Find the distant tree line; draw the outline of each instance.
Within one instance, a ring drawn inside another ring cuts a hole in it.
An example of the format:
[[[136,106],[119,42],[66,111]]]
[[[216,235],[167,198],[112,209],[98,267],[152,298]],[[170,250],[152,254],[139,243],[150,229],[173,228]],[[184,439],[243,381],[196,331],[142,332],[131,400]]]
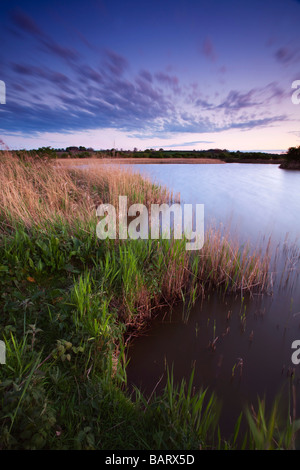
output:
[[[87,148],[84,146],[71,146],[64,148],[59,148],[55,149],[49,146],[30,150],[17,150],[13,152],[21,158],[26,155],[37,158],[49,158],[53,159],[60,158],[147,158],[159,159],[164,158],[166,159],[171,158],[194,158],[217,159],[227,162],[262,162],[266,161],[273,162],[282,162],[284,159],[299,160],[300,148],[290,148],[287,154],[283,155],[261,152],[252,152],[230,151],[226,149],[192,150],[165,150],[161,148],[158,150],[153,149],[139,150],[136,149],[132,150],[115,149],[95,150],[91,147]]]
[[[225,149],[193,150],[193,151],[178,150],[174,151],[165,150],[161,149],[157,150],[149,149],[144,150],[146,151],[139,151],[133,152],[131,156],[137,158],[197,158],[220,159],[226,162],[233,162],[253,160],[253,161],[262,160],[275,160],[282,159],[282,155],[260,152],[253,152],[229,151]]]

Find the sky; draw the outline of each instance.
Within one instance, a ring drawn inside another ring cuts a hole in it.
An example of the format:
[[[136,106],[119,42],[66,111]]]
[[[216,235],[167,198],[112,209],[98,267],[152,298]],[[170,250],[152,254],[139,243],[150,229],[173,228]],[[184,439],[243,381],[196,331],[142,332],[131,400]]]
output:
[[[285,152],[289,147],[300,145],[300,105],[292,102],[292,83],[300,78],[300,0],[122,0],[31,0],[0,0],[0,79],[5,85],[5,103],[0,103],[0,144],[11,149],[28,149],[46,146],[57,148],[80,145],[97,149],[143,150],[149,148],[196,150],[215,148],[246,151]]]

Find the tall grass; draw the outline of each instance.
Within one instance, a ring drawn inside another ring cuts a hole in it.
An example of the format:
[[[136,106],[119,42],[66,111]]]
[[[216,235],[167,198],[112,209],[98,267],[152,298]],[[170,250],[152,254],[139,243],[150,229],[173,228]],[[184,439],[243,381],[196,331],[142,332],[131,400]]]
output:
[[[245,413],[248,424],[249,430],[245,438],[248,442],[247,443],[248,448],[258,450],[264,450],[287,449],[289,450],[296,449],[296,435],[300,428],[300,420],[296,418],[295,387],[293,384],[292,389],[293,397],[289,399],[287,415],[283,416],[281,411],[280,402],[280,398],[278,395],[275,399],[268,417],[266,410],[266,404],[265,400],[258,397],[257,411],[252,404],[251,408],[247,408]]]
[[[91,167],[88,171],[71,170],[62,166],[58,167],[48,160],[28,158],[21,160],[7,152],[0,155],[0,222],[3,230],[17,223],[22,224],[28,228],[37,225],[42,228],[46,223],[53,222],[67,223],[71,226],[80,222],[87,223],[95,219],[95,209],[99,204],[108,202],[114,205],[118,204],[118,195],[127,195],[130,204],[140,202],[144,204],[165,202],[169,200],[171,196],[167,190],[163,189],[128,170],[124,172],[119,168],[112,168],[106,165],[102,165],[95,168]]]
[[[217,445],[214,441],[218,424],[220,409],[219,403],[213,393],[209,395],[207,390],[201,389],[195,392],[194,383],[194,372],[193,370],[188,381],[184,379],[177,385],[174,381],[173,370],[167,370],[167,381],[162,393],[158,395],[154,393],[147,401],[138,389],[136,389],[136,400],[144,409],[145,418],[149,422],[149,426],[152,430],[150,441],[151,445],[151,449],[162,449],[166,450],[179,449],[185,450],[190,449],[207,449]]]
[[[211,229],[207,231],[204,245],[202,249],[199,253],[199,262],[197,262],[197,276],[207,284],[214,286],[220,286],[224,292],[231,291],[235,292],[239,291],[243,296],[243,292],[248,292],[257,291],[262,292],[267,290],[271,287],[270,278],[270,259],[269,246],[263,253],[260,248],[256,249],[247,244],[242,247],[227,234],[220,230]]]

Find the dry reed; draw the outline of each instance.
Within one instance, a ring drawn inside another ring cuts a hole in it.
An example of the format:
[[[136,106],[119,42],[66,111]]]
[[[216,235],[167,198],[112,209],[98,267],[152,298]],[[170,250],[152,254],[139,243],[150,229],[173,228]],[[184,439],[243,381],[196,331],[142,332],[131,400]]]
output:
[[[52,161],[28,158],[21,160],[7,151],[0,156],[0,221],[2,230],[20,222],[28,228],[34,225],[43,226],[46,222],[51,222],[59,219],[70,224],[81,222],[89,222],[96,214],[95,208],[102,203],[118,204],[118,195],[127,195],[130,203],[140,202],[144,204],[168,202],[172,197],[166,189],[162,189],[145,179],[129,170],[124,171],[120,168],[113,168],[107,165],[92,167],[85,171],[54,165]]]
[[[223,233],[221,229],[211,229],[207,231],[203,248],[199,253],[200,263],[199,261],[198,277],[203,280],[213,285],[225,287],[225,291],[230,290],[230,291],[251,292],[254,290],[264,291],[271,287],[270,278],[270,259],[269,246],[263,251],[259,248],[253,249],[248,245],[241,247],[239,243],[233,240],[228,233]]]

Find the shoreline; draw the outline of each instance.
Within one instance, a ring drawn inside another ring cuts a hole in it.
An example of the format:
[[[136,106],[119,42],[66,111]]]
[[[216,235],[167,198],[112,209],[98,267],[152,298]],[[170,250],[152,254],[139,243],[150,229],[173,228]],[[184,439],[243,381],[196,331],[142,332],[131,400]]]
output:
[[[259,159],[255,160],[251,159],[244,159],[236,161],[226,161],[218,159],[202,158],[130,158],[132,157],[124,158],[103,158],[90,157],[86,158],[58,158],[53,160],[65,166],[71,165],[94,164],[115,164],[119,165],[126,164],[197,164],[229,164],[233,163],[248,164],[275,164],[280,165],[284,163],[284,160],[267,160]]]
[[[191,158],[128,158],[92,158],[58,158],[54,161],[64,164],[76,164],[91,163],[112,164],[110,163],[119,164],[152,164],[156,163],[161,164],[172,164],[177,163],[182,164],[186,163],[191,164],[223,164],[227,163],[219,159]]]
[[[281,169],[288,170],[294,170],[292,171],[298,170],[299,172],[300,168],[300,162],[296,161],[284,161],[280,166],[279,168]]]

